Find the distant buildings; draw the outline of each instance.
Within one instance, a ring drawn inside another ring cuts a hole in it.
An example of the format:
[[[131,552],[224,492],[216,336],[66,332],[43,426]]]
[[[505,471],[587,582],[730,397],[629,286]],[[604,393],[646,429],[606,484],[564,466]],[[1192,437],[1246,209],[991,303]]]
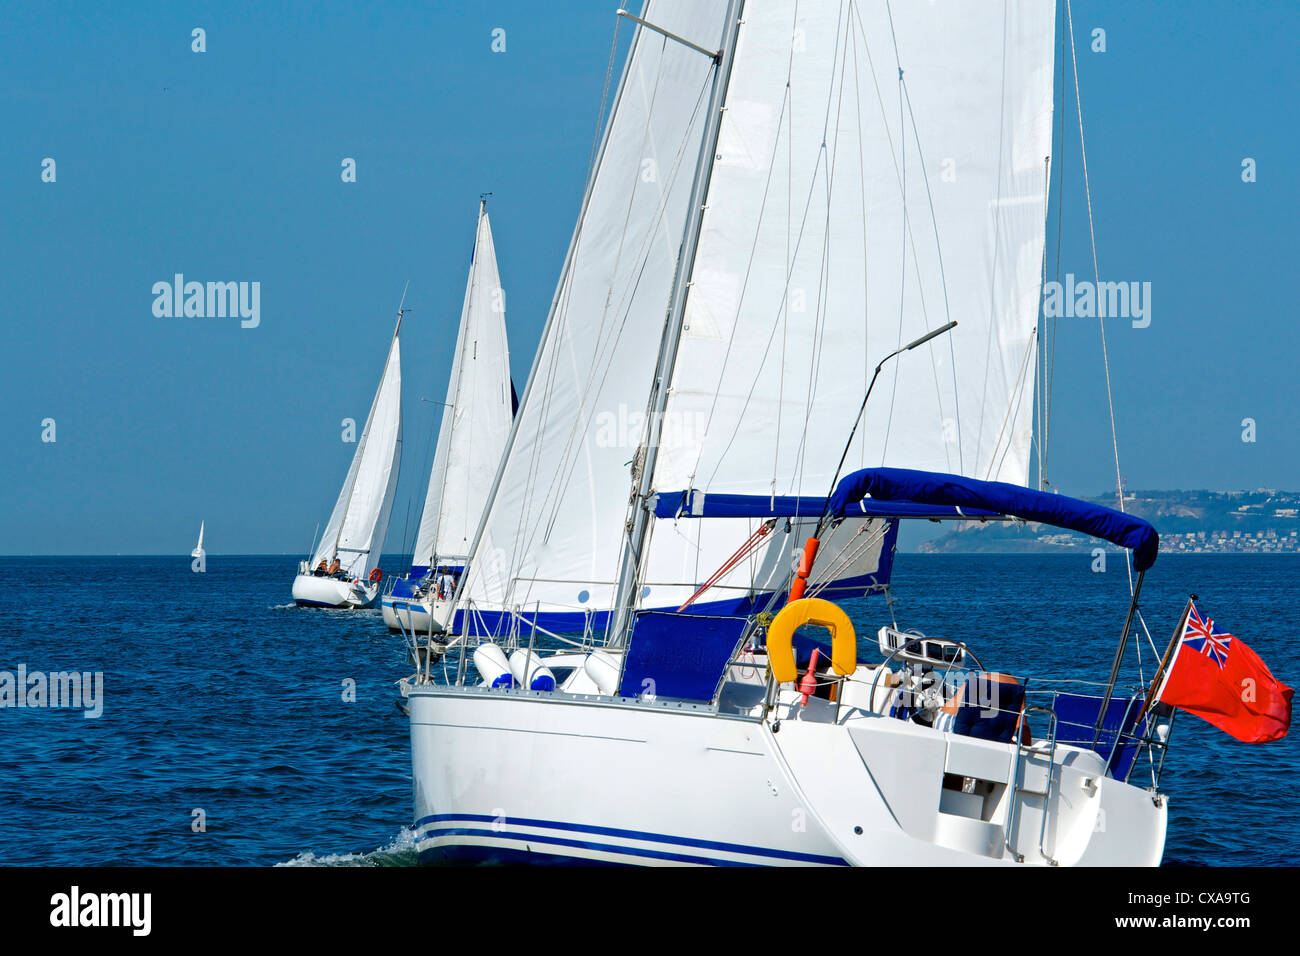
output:
[[[1300,492],[1285,492],[1274,489],[1221,492],[1197,491],[1130,491],[1122,487],[1124,510],[1149,520],[1159,532],[1161,553],[1195,553],[1300,554]],[[922,551],[947,553],[1048,552],[1091,550],[1102,543],[1088,536],[1036,524],[973,521],[960,524],[953,532],[921,546]],[[1091,500],[1111,508],[1116,506],[1114,493]]]

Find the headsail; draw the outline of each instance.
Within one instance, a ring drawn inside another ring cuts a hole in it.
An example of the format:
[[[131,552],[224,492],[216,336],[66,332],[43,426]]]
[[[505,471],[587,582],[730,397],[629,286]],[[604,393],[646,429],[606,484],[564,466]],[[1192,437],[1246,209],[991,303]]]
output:
[[[609,608],[627,498],[629,463],[642,437],[641,413],[648,392],[685,220],[713,66],[711,59],[663,36],[637,30],[527,389],[519,408],[513,439],[463,589],[463,597],[481,607],[597,608]],[[664,28],[715,45],[722,28],[721,6],[690,0],[656,0],[646,13]]]
[[[411,576],[421,577],[433,562],[464,565],[509,435],[514,408],[505,318],[505,306],[488,214],[481,202],[474,251],[469,272],[453,362],[432,469],[412,561]]]
[[[395,332],[382,376],[354,454],[345,482],[320,542],[311,560],[312,568],[323,560],[330,564],[336,556],[345,575],[364,579],[377,566],[388,525],[398,473],[401,450],[401,393],[399,340]]]

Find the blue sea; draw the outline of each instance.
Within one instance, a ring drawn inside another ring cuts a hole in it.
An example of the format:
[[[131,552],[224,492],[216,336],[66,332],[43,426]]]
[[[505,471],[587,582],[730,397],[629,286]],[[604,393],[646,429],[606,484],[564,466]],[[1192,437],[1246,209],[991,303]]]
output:
[[[400,637],[388,634],[378,612],[296,609],[289,595],[296,557],[208,555],[206,573],[193,573],[188,557],[0,557],[2,579],[23,584],[0,591],[0,670],[103,672],[102,716],[87,720],[78,710],[0,709],[0,865],[415,865],[410,834],[412,791],[407,731],[395,683],[410,671]],[[1128,585],[1123,556],[1111,553],[1106,572],[1093,572],[1091,555],[898,555],[893,576],[899,626],[968,642],[988,668],[1041,677],[1106,678],[1126,608]],[[1242,745],[1188,714],[1177,719],[1162,784],[1171,804],[1166,865],[1295,864],[1300,857],[1300,824],[1293,783],[1300,771],[1300,743],[1295,736],[1271,745]],[[1199,594],[1198,607],[1255,649],[1282,681],[1300,684],[1300,557],[1169,555],[1148,573],[1141,607],[1156,648],[1163,652],[1189,592]],[[879,598],[846,604],[864,636],[889,619]],[[1140,669],[1131,640],[1123,678],[1137,681]],[[1141,672],[1149,677],[1155,664],[1144,636]]]

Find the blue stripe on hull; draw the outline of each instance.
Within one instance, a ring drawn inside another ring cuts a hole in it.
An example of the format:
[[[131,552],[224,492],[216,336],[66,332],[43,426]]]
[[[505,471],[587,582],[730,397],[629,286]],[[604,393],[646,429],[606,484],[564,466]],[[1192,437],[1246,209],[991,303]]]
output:
[[[433,839],[446,836],[464,836],[514,840],[529,845],[536,843],[561,847],[570,847],[617,854],[625,856],[686,864],[703,864],[715,866],[756,866],[761,864],[706,857],[641,847],[601,843],[576,839],[488,829],[460,828],[448,828],[428,831],[424,839]],[[475,848],[486,855],[501,848],[481,846]],[[588,858],[576,858],[599,864],[605,861],[593,861]],[[523,850],[524,856],[532,856],[532,850]],[[467,844],[455,844],[463,848]],[[562,860],[572,859],[561,856]]]
[[[668,845],[675,849],[720,851],[768,858],[775,862],[847,866],[846,861],[839,857],[634,830],[525,818],[507,818],[478,814],[433,814],[416,821],[416,830],[430,825],[455,821],[493,823],[498,826],[513,826],[544,828],[589,836],[615,837]],[[730,866],[758,865],[698,855],[691,855],[647,848],[602,843],[493,829],[479,829],[459,827],[441,827],[421,835],[420,840],[441,836],[477,836],[582,848],[680,862]],[[496,847],[483,846],[475,849],[484,853],[495,851]],[[434,848],[431,852],[439,852],[443,848]]]
[[[345,605],[334,604],[322,602],[318,602],[306,600],[295,599],[295,603],[299,606],[303,607],[336,608],[344,607]]]
[[[634,866],[633,862],[624,863],[542,852],[535,850],[520,850],[508,848],[453,844],[420,851],[418,857],[420,865],[450,864],[455,865],[512,865],[545,866]]]

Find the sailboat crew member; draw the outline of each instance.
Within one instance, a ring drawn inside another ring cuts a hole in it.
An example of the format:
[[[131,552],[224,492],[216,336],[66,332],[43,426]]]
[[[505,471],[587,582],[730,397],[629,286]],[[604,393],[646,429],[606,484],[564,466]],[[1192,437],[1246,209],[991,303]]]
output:
[[[440,575],[438,579],[438,595],[441,600],[449,600],[455,589],[455,580],[452,574],[445,567],[440,570]]]

